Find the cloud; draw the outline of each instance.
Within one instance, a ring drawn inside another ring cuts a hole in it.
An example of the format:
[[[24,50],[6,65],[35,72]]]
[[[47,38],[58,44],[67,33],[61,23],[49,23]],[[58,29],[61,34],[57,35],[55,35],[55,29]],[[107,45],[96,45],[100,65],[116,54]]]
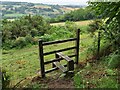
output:
[[[3,1],[10,1],[23,2],[27,2],[38,3],[51,4],[73,4],[82,5],[86,5],[88,3],[85,3],[89,0],[0,0]]]

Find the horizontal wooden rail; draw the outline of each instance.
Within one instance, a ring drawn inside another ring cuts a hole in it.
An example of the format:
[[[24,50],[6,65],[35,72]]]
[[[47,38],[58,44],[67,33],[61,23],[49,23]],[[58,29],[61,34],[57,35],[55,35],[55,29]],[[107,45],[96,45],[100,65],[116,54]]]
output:
[[[44,64],[48,64],[58,61],[63,60],[63,58],[58,58],[54,59],[50,60],[51,61],[44,62]],[[69,57],[72,57],[70,58],[77,56],[75,55],[69,55]]]
[[[55,67],[51,69],[45,71],[45,73],[47,73],[60,69],[57,67]],[[62,65],[65,67],[67,67],[67,65]]]
[[[61,63],[57,61],[58,62],[53,62],[53,64],[57,67],[64,73],[68,72],[67,71],[67,69],[62,65],[61,64]]]
[[[55,54],[67,61],[67,71],[73,71],[74,69],[74,61],[69,57],[60,52]],[[61,68],[62,71],[65,71],[64,68]],[[59,65],[59,64],[58,63],[58,65]]]
[[[60,52],[56,53],[58,56],[64,59],[69,62],[70,61],[71,61],[73,60],[69,57]]]
[[[47,55],[52,54],[58,52],[60,52],[68,50],[75,49],[77,47],[75,46],[73,47],[71,47],[67,48],[54,51],[43,53],[43,55]]]
[[[65,40],[61,40],[48,42],[43,42],[43,46],[44,45],[56,44],[65,42],[77,40],[76,38],[72,38]]]

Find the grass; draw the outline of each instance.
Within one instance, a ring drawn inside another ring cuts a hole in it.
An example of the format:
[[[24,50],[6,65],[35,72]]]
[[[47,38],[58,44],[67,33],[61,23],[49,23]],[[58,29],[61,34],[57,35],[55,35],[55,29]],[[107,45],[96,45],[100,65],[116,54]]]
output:
[[[11,86],[13,86],[17,83],[23,79],[25,79],[27,77],[32,77],[36,75],[38,75],[38,73],[40,69],[39,54],[38,49],[38,45],[35,45],[31,47],[27,47],[22,49],[14,49],[6,51],[4,50],[3,49],[2,60],[3,58],[2,63],[2,67],[4,67],[7,71],[7,75],[8,73],[11,77],[10,78],[12,82],[11,81]],[[87,48],[88,49],[92,44],[93,40],[94,39],[90,37],[89,34],[82,33],[80,37],[81,38],[80,43],[80,57],[79,61],[83,61],[84,60],[89,56]],[[54,50],[65,48],[73,46],[75,46],[75,42],[66,42],[68,43],[60,44],[59,45],[57,44],[51,45],[44,47],[44,52],[48,52]],[[80,22],[75,22],[80,26],[83,31],[87,29],[88,25],[87,27],[88,22],[91,22],[89,21],[82,21],[83,24],[84,22],[84,25],[79,25],[80,24],[82,23]],[[45,61],[49,61],[51,59],[55,58],[55,55],[53,54],[51,55],[45,56]],[[75,52],[73,51],[75,50],[70,50],[72,51],[62,52],[66,55],[69,55]],[[50,64],[46,65],[45,64],[45,68],[46,70],[51,68],[53,66]],[[50,75],[51,77],[51,73],[49,75],[48,73],[48,77]],[[65,63],[67,62],[63,62],[61,63]]]
[[[11,79],[13,83],[13,85],[19,81],[26,78],[27,77],[31,77],[37,74],[38,74],[38,72],[40,68],[39,61],[38,47],[39,46],[35,45],[31,47],[28,47],[21,49],[18,50],[14,49],[6,51],[3,50],[2,61],[2,67],[4,67],[7,71],[7,73],[11,75],[11,76],[10,80]],[[57,45],[59,44],[51,45],[44,47],[44,52],[48,52],[53,50],[60,49],[68,47],[75,46],[75,43],[73,42],[66,42],[68,43],[61,44]],[[51,59],[55,58],[53,53],[52,55],[50,55],[45,57],[45,61],[49,61]],[[64,54],[69,55],[75,52],[73,51],[75,50],[71,50],[71,51],[64,52]],[[82,34],[81,37],[81,39],[86,37],[90,37],[86,34]],[[52,67],[49,63],[47,66],[46,64],[46,69],[50,69]],[[85,43],[89,45],[90,44],[89,42],[91,41],[90,38],[85,40],[88,40]],[[84,57],[85,59],[85,56],[81,56],[80,55],[81,59]],[[85,46],[83,45],[82,45],[81,48],[86,48],[82,46]],[[81,42],[83,42],[82,40]],[[63,61],[62,63],[64,63]]]
[[[13,14],[6,14],[5,17],[20,17],[26,15],[24,14],[19,14],[15,13]]]
[[[80,26],[86,26],[92,22],[94,20],[86,20],[84,21],[76,21],[75,23]],[[65,22],[61,22],[59,23],[51,23],[51,25],[59,25],[64,26],[65,24]]]
[[[117,76],[116,76],[118,71],[115,69],[108,69],[108,68],[105,64],[104,62],[101,62],[97,63],[90,63],[85,67],[81,70],[80,68],[79,72],[74,76],[74,84],[76,88],[112,88],[110,89],[114,88],[114,89],[119,87],[118,81],[117,80]]]
[[[6,70],[7,68],[8,73],[11,74],[12,78],[11,76],[11,80],[16,80],[14,81],[18,80],[18,81],[26,77],[26,76],[30,76],[36,73],[35,70],[36,72],[39,67],[38,59],[38,55],[37,46],[34,46],[30,48],[26,48],[19,50],[12,50],[8,51],[8,54],[3,54],[2,68],[3,66]]]
[[[2,61],[2,67],[3,67],[7,70],[7,74],[10,75],[12,83],[11,82],[11,87],[15,85],[17,83],[23,79],[29,77],[33,78],[31,77],[38,75],[39,69],[40,71],[39,56],[38,47],[39,46],[35,45],[31,47],[27,47],[22,49],[14,49],[6,51],[3,50]],[[117,75],[116,74],[117,71],[110,69],[107,68],[104,62],[102,62],[97,64],[91,63],[87,63],[87,65],[83,68],[75,71],[79,71],[74,77],[74,86],[77,88],[117,88],[118,86],[116,79],[117,78],[110,77],[113,75]],[[84,33],[79,37],[81,38],[80,43],[80,51],[79,49],[80,55],[79,60],[80,62],[85,60],[90,56],[93,54],[89,52],[88,48],[93,46],[93,38],[88,35],[90,34],[84,34]],[[48,52],[54,50],[60,49],[72,46],[76,45],[75,44],[75,42],[66,42],[68,43],[50,45],[45,47],[44,48],[44,52]],[[34,88],[38,88],[42,87],[42,83],[38,83],[34,82],[36,83],[30,83],[29,82],[28,87]],[[49,61],[50,59],[55,58],[54,54],[45,57],[45,61]],[[64,52],[64,54],[68,55],[74,53],[73,49],[72,51]],[[44,66],[46,66],[45,69],[49,69],[53,66],[50,64],[46,65]],[[53,72],[55,73],[50,73],[47,75],[51,77],[53,74],[53,76],[57,73],[61,73],[59,72]],[[111,76],[107,76],[108,74],[111,75]],[[63,64],[66,62],[62,62]],[[44,86],[47,87],[47,86],[48,85]]]

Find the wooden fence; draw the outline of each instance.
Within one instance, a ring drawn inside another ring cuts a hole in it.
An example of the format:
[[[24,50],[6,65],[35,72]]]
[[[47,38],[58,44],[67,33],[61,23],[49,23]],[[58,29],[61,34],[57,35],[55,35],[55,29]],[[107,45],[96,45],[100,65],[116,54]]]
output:
[[[76,34],[76,38],[72,38],[65,40],[54,41],[48,42],[43,42],[43,40],[39,40],[39,54],[40,64],[41,76],[44,77],[45,77],[45,73],[46,74],[53,71],[60,69],[59,66],[57,67],[54,66],[59,64],[57,63],[54,62],[58,62],[64,59],[66,59],[68,61],[68,65],[64,65],[66,67],[67,66],[67,68],[72,70],[74,68],[72,67],[71,66],[72,60],[70,60],[71,57],[75,57],[75,59],[74,64],[78,64],[79,56],[79,48],[80,34],[80,29],[78,29]],[[45,46],[53,44],[58,44],[68,42],[70,41],[76,41],[76,45],[72,47],[62,49],[53,51],[47,52],[44,53],[43,48]],[[75,53],[73,55],[65,56],[60,53],[61,52],[69,50],[73,50],[71,49],[75,49]],[[46,61],[45,63],[44,56],[49,55],[51,54],[55,54],[56,56],[56,58],[49,61]],[[50,62],[53,66],[54,67],[49,70],[45,70],[45,66],[46,64],[50,64]]]

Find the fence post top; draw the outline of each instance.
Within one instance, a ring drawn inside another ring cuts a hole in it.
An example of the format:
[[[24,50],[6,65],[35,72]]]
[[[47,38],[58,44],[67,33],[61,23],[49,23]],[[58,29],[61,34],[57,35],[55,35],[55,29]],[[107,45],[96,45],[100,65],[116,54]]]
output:
[[[80,28],[77,30],[80,31]]]
[[[44,40],[40,39],[37,41],[41,42]]]

